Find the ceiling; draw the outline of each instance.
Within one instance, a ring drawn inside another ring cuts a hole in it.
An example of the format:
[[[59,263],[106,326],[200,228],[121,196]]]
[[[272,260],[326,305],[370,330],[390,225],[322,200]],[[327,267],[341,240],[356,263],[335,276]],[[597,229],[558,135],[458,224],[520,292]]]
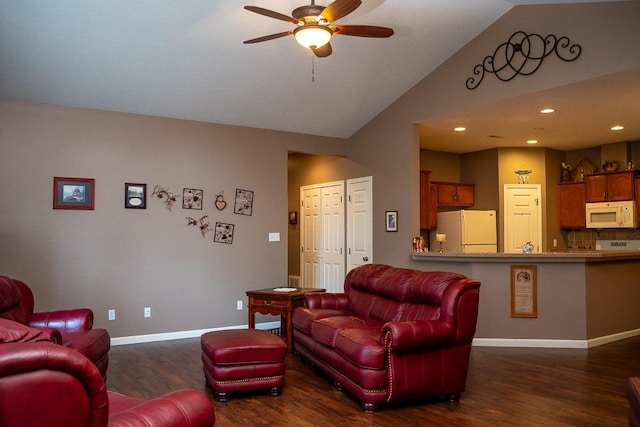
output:
[[[254,5],[289,15],[294,8],[308,3],[304,0],[99,0],[91,1],[69,0],[44,1],[28,0],[0,0],[0,98],[46,103],[336,137],[348,138],[514,6],[522,4],[574,2],[569,0],[455,0],[365,0],[357,10],[337,22],[341,24],[379,25],[393,28],[396,34],[385,40],[334,35],[332,56],[317,59],[290,36],[247,46],[242,41],[288,30],[294,25],[250,12],[242,6]],[[610,90],[616,90],[621,104],[640,112],[639,83],[632,96],[618,80],[601,79],[593,85],[580,85],[459,114],[425,120],[424,138],[436,137],[444,146],[429,146],[434,149],[451,148],[450,138],[455,138],[457,150],[470,151],[464,139],[474,142],[473,151],[485,144],[509,144],[531,137],[532,129],[543,128],[545,144],[559,147],[608,140],[593,129],[581,136],[574,127],[567,135],[564,123],[571,118],[568,98],[594,99],[603,87],[612,103],[601,108],[613,112],[618,105]],[[536,110],[551,98],[559,113],[542,122]],[[595,111],[586,101],[579,112],[582,126]],[[464,122],[470,130],[464,135],[451,135],[450,127]],[[640,78],[637,73],[625,77],[638,82]],[[330,0],[317,0],[317,4],[326,6]],[[632,138],[640,139],[637,128]]]

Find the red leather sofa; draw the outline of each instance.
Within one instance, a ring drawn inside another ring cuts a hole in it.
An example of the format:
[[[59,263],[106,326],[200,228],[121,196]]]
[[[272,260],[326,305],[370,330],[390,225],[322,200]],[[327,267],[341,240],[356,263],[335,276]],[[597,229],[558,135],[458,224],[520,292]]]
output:
[[[28,285],[21,281],[4,276],[0,276],[0,318],[12,320],[21,324],[40,329],[54,342],[73,349],[82,354],[94,363],[105,379],[108,366],[108,354],[110,347],[110,337],[106,329],[93,329],[94,316],[92,310],[85,308],[81,308],[44,312],[34,312],[34,296]]]
[[[0,427],[97,427],[101,426],[154,427],[209,427],[215,424],[215,413],[210,401],[203,393],[193,390],[179,390],[155,399],[145,400],[107,391],[103,378],[93,363],[76,351],[50,342],[45,332],[5,319],[0,319]]]
[[[344,293],[316,293],[307,295],[304,308],[296,308],[293,317],[294,352],[301,355],[334,380],[339,389],[345,389],[361,401],[366,412],[375,411],[380,403],[412,400],[438,396],[457,401],[465,388],[470,353],[477,322],[480,283],[457,273],[405,269],[377,264],[369,264],[352,269],[345,278]]]

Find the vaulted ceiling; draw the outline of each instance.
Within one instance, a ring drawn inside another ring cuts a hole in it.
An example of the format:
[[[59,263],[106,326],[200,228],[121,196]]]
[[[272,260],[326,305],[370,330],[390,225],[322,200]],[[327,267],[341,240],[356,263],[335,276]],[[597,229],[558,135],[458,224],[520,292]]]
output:
[[[249,12],[242,6],[253,5],[290,15],[292,10],[307,3],[299,0],[192,0],[179,2],[174,0],[43,1],[27,0],[0,0],[0,97],[4,98],[286,131],[343,138],[349,137],[510,9],[518,5],[541,3],[564,3],[572,1],[478,0],[364,0],[361,6],[337,23],[387,26],[395,30],[393,37],[380,39],[335,35],[332,40],[333,54],[326,58],[316,58],[290,36],[251,45],[242,44],[244,40],[291,29],[293,24]],[[425,124],[434,132],[456,121],[457,117],[445,117],[436,125],[434,119]],[[499,117],[495,109],[513,109],[513,105],[491,106],[481,113]],[[484,128],[483,134],[499,134],[507,130]],[[330,1],[318,0],[317,4],[326,6]],[[475,112],[460,112],[472,116]]]

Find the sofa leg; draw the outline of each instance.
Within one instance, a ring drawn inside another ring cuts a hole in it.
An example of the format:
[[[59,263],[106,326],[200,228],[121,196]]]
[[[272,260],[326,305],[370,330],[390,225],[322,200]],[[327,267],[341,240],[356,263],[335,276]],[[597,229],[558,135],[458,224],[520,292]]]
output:
[[[366,402],[362,402],[362,405],[364,412],[369,413],[373,413],[377,411],[378,407],[378,405],[374,403]]]
[[[282,394],[282,388],[281,386],[278,386],[270,388],[269,393],[272,396],[278,396]]]
[[[450,402],[454,403],[459,402],[460,398],[460,394],[459,392],[457,393],[447,394],[445,397],[448,402]]]
[[[215,396],[218,401],[222,403],[226,402],[229,400],[229,396],[227,392],[215,392]]]

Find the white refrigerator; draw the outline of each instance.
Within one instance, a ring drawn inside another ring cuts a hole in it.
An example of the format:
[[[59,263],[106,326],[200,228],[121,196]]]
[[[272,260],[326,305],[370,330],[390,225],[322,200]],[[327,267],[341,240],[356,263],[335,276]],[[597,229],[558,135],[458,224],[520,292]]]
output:
[[[497,219],[495,210],[457,210],[459,211],[439,212],[437,215],[437,230],[431,233],[431,239],[430,251],[437,251],[440,243],[436,241],[436,234],[446,234],[446,240],[443,244],[444,252],[471,253],[493,253],[497,252]]]

